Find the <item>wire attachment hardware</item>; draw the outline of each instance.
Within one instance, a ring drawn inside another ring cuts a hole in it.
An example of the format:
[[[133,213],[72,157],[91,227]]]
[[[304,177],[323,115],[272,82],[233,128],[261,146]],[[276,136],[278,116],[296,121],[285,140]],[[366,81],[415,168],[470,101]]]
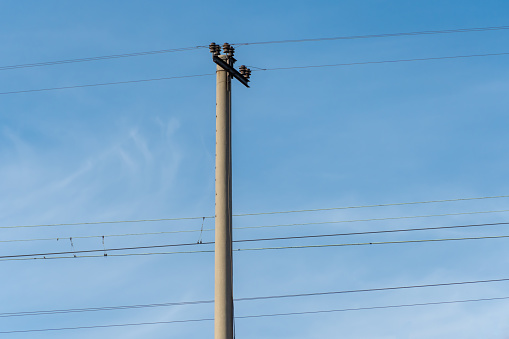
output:
[[[221,47],[213,42],[209,45],[209,49],[211,53],[213,53],[214,56],[218,56],[220,55]]]
[[[235,50],[233,46],[232,46],[228,43],[224,43],[223,46],[223,51],[225,55],[227,55],[228,58],[232,58],[234,55]]]
[[[240,74],[244,76],[247,79],[249,79],[251,74],[251,70],[244,65],[241,65],[239,68],[239,70]]]
[[[233,66],[236,61],[234,57],[235,48],[228,43],[224,43],[222,47],[223,52],[226,57],[219,55],[220,51],[220,46],[212,42],[209,46],[210,51],[213,55],[213,61],[224,70],[228,72],[230,76],[235,78],[241,82],[244,86],[249,87],[249,79],[251,72],[245,65],[241,66],[241,72],[237,71]]]

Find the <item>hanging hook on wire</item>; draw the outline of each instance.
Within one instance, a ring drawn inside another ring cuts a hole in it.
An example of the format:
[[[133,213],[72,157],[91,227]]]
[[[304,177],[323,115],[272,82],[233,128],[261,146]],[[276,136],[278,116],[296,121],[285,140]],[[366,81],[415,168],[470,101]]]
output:
[[[102,242],[104,253],[105,258],[107,255],[105,245],[105,237],[103,234],[102,238]]]
[[[204,226],[205,217],[203,217],[202,222],[199,238],[197,244],[202,244],[202,237]]]
[[[70,240],[71,247],[73,252],[75,252],[74,243],[73,245],[72,237],[69,238]],[[75,253],[74,254],[75,259],[77,257]]]

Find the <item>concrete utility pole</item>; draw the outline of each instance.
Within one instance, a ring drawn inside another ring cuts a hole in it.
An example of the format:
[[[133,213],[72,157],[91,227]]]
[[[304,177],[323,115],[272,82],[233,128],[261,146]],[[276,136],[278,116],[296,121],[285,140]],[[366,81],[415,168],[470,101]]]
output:
[[[211,43],[209,47],[213,57],[213,61],[217,64],[216,77],[216,165],[215,194],[215,327],[215,339],[233,339],[233,292],[232,261],[232,175],[231,146],[231,80],[233,76],[247,87],[251,71],[244,66],[240,66],[240,72],[234,69],[233,65],[236,61],[233,57],[235,49],[226,42],[223,46],[224,55],[220,55],[221,46]]]

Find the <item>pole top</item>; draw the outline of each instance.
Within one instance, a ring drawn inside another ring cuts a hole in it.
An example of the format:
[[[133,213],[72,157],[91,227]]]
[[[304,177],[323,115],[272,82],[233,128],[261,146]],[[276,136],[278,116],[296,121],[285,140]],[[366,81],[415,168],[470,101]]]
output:
[[[244,65],[239,68],[240,72],[236,70],[233,66],[236,60],[233,56],[234,56],[235,48],[228,43],[224,43],[222,47],[224,55],[220,55],[221,51],[221,47],[213,42],[209,45],[209,49],[213,56],[213,61],[218,65],[228,72],[234,77],[247,87],[249,87],[248,84],[251,73],[251,70]]]

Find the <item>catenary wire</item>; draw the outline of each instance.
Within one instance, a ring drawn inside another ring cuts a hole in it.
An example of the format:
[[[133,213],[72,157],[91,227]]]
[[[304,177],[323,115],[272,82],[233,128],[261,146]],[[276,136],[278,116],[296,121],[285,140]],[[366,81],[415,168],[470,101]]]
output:
[[[374,242],[354,243],[332,244],[308,245],[284,246],[273,247],[251,248],[242,248],[234,249],[234,251],[250,251],[269,250],[292,249],[317,248],[337,247],[352,246],[377,245],[396,244],[415,243],[438,242],[453,241],[476,240],[498,239],[509,238],[509,235],[500,235],[496,236],[482,236],[474,237],[452,238],[428,239],[410,240],[392,241]]]
[[[509,26],[492,26],[490,27],[466,28],[458,29],[419,31],[365,35],[347,36],[304,39],[282,40],[275,41],[255,42],[233,43],[232,45],[240,46],[273,44],[292,43],[314,42],[323,41],[361,39],[378,38],[407,36],[428,35],[458,33],[475,32],[505,30],[509,29]],[[205,49],[209,46],[195,46],[188,47],[169,49],[147,51],[119,54],[80,58],[52,61],[0,66],[0,71],[7,70],[36,67],[57,65],[75,63],[80,63],[94,61],[132,57],[188,51],[201,49]]]
[[[441,287],[474,284],[493,283],[509,281],[509,278],[496,279],[469,281],[430,284],[387,287],[376,288],[349,290],[320,292],[293,294],[266,296],[238,298],[234,299],[235,302],[244,301],[264,300],[288,298],[343,294],[372,292],[387,291],[420,288]],[[201,304],[209,304],[214,303],[214,300],[202,300],[198,301],[171,302],[163,303],[159,303],[132,305],[113,306],[84,308],[46,310],[0,313],[0,317],[9,317],[28,316],[47,315],[67,313],[74,313],[119,310],[145,308],[192,305]]]
[[[422,231],[447,229],[466,228],[480,227],[495,226],[508,225],[509,222],[498,222],[496,223],[468,224],[464,225],[439,226],[433,227],[398,229],[371,231],[355,232],[320,235],[312,235],[288,237],[268,238],[263,240],[285,240],[299,238],[312,238],[316,237],[339,236],[359,235],[403,232]],[[214,231],[214,229],[201,229],[199,230],[186,230],[153,232],[135,233],[102,235],[80,236],[72,236],[73,239],[88,239],[93,238],[114,237],[137,236],[153,235],[172,234],[184,232]],[[43,241],[57,241],[67,239],[70,237],[59,237],[57,238],[22,239],[0,240],[0,242],[20,242]],[[252,240],[243,240],[247,242]]]
[[[421,201],[395,203],[367,205],[347,206],[329,208],[309,209],[278,211],[251,213],[237,214],[233,214],[234,217],[254,216],[276,214],[298,213],[307,212],[313,212],[334,210],[353,209],[396,206],[422,204],[454,202],[492,199],[509,198],[509,195],[500,195],[498,196],[490,196],[466,198],[461,198],[437,200]],[[151,222],[168,221],[193,220],[200,219],[213,219],[215,216],[197,216],[193,217],[170,218],[148,219],[128,220],[108,221],[86,222],[69,223],[47,224],[1,226],[0,229],[11,228],[22,228],[43,227],[66,226],[89,225],[106,224],[129,223]],[[195,232],[201,230],[192,230],[190,231],[183,231],[186,232]],[[492,213],[490,212],[473,212],[476,213]]]
[[[86,222],[70,223],[47,224],[25,225],[1,226],[0,225],[0,229],[21,228],[46,227],[67,226],[89,225],[108,224],[131,223],[151,222],[170,221],[194,220],[206,218],[215,218],[211,216],[203,217],[199,217],[192,217],[170,218],[148,219],[127,220],[109,221]]]
[[[159,255],[181,254],[202,253],[214,253],[214,250],[202,250],[186,251],[164,252],[132,253],[112,254],[106,254],[106,252],[113,251],[122,251],[144,249],[173,247],[188,246],[198,246],[215,244],[212,242],[204,242],[202,243],[189,243],[175,244],[155,245],[134,247],[87,250],[58,252],[31,254],[21,254],[4,256],[0,256],[0,261],[19,260],[33,260],[37,259],[41,260],[56,259],[86,258],[103,257],[115,257],[136,256]],[[246,248],[238,248],[232,250],[234,251],[251,251],[272,250],[295,249],[319,248],[355,246],[376,245],[416,243],[438,242],[453,241],[478,240],[497,239],[509,238],[509,235],[499,235],[495,236],[480,236],[474,237],[452,238],[426,239],[393,241],[355,243],[328,244],[312,245],[280,246],[274,247]],[[94,253],[97,252],[102,252],[105,254],[97,255],[76,255],[76,253]],[[233,242],[255,241],[253,240],[237,240]],[[57,256],[63,254],[73,254],[73,256]],[[271,239],[259,239],[256,241],[266,241]]]
[[[333,210],[354,209],[367,208],[382,207],[401,206],[405,205],[426,204],[438,203],[453,202],[465,201],[480,200],[492,199],[509,198],[509,195],[500,195],[498,196],[486,196],[482,197],[460,198],[451,199],[433,200],[424,201],[404,202],[397,203],[377,204],[367,205],[347,206],[327,208],[307,209],[295,210],[279,211],[265,212],[253,213],[235,214],[236,217],[243,216],[252,216],[265,215],[276,214],[299,213],[305,212],[328,211]]]
[[[470,212],[448,213],[443,214],[421,215],[406,216],[377,218],[363,219],[344,220],[334,221],[314,222],[298,223],[286,224],[270,225],[250,226],[240,227],[236,227],[233,229],[258,229],[265,228],[286,227],[290,227],[312,225],[317,225],[334,224],[343,223],[366,222],[376,221],[397,220],[436,217],[449,216],[470,215],[481,214],[498,213],[509,212],[509,210],[495,210],[493,211],[476,211]]]
[[[158,245],[138,246],[128,247],[116,248],[84,250],[79,250],[56,252],[42,253],[30,254],[26,254],[6,255],[0,256],[0,259],[14,258],[29,257],[35,257],[48,256],[68,254],[87,253],[102,252],[121,251],[125,251],[145,249],[163,248],[174,247],[190,246],[201,245],[207,245],[214,244],[214,242],[203,242],[201,243],[191,243],[169,244]]]
[[[369,310],[384,309],[410,307],[426,306],[448,304],[486,301],[507,300],[509,297],[494,297],[492,298],[485,298],[461,300],[445,301],[421,303],[407,304],[391,305],[364,307],[327,310],[307,311],[299,312],[279,313],[255,315],[236,316],[235,319],[243,319],[267,317],[300,315],[314,314]],[[213,318],[204,318],[200,319],[175,320],[169,321],[148,322],[138,323],[113,324],[103,325],[81,326],[73,327],[53,328],[21,330],[5,331],[1,331],[0,334],[26,333],[31,332],[61,331],[66,330],[74,330],[100,328],[120,327],[131,326],[152,325],[178,323],[213,321]]]
[[[509,55],[509,52],[503,52],[497,53],[478,54],[453,56],[435,57],[391,60],[373,61],[359,62],[345,63],[318,65],[294,66],[288,67],[260,68],[252,71],[273,71],[286,70],[331,67],[350,66],[361,65],[376,64],[395,63],[406,62],[423,61],[440,60],[466,58],[483,57]],[[114,82],[89,84],[37,89],[22,90],[16,91],[0,92],[0,95],[4,95],[25,93],[60,90],[78,88],[103,86],[136,83],[157,81],[166,80],[188,78],[210,76],[215,75],[215,73],[208,73],[206,74],[188,75],[146,79],[133,80]]]

